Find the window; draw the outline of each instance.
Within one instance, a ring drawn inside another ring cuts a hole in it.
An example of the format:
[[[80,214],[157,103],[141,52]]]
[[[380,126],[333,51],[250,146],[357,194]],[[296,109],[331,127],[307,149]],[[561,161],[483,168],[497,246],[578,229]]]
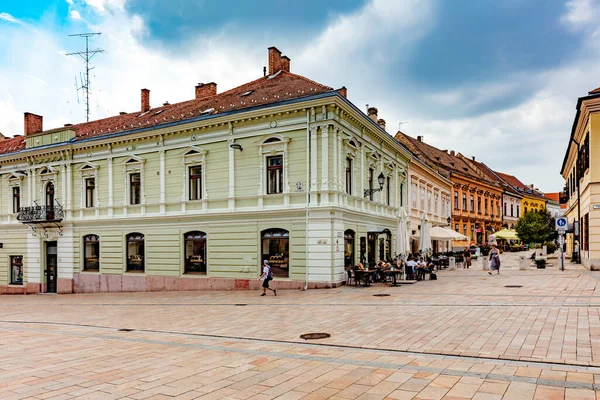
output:
[[[17,213],[19,212],[20,204],[20,186],[14,186],[16,187],[12,187],[12,203],[13,207],[12,211],[13,213]]]
[[[420,188],[420,202],[421,208],[419,208],[423,211],[425,211],[425,188]]]
[[[352,183],[353,179],[352,174],[352,159],[350,158],[346,158],[346,193],[350,195],[352,195]]]
[[[144,235],[140,233],[132,233],[126,236],[127,254],[127,260],[126,264],[128,273],[130,271],[135,271],[144,272],[145,265],[144,254],[145,256],[144,247]]]
[[[459,228],[459,224],[455,224],[455,231],[459,233],[460,233]]]
[[[526,214],[528,210],[527,207],[524,207],[524,213]]]
[[[344,233],[344,250],[345,268],[352,268],[354,265],[354,258],[355,236],[355,232],[352,230],[346,230]]]
[[[52,183],[51,181],[47,183],[46,188],[46,219],[47,221],[51,221],[55,219],[54,207],[55,195],[55,191],[53,181]]]
[[[466,237],[467,235],[467,225],[465,224],[463,224],[463,233]]]
[[[184,233],[185,253],[185,258],[184,273],[206,274],[207,270],[206,255],[206,233],[198,231]]]
[[[485,199],[484,204],[484,211],[487,216],[488,213],[488,199]],[[493,207],[492,209],[492,215],[493,213]]]
[[[267,157],[267,194],[278,194],[283,192],[283,156],[274,156],[270,157]]]
[[[504,209],[503,213],[506,217],[507,215],[507,205],[508,204],[504,203]]]
[[[95,187],[95,178],[87,178],[86,180],[85,178],[86,194],[86,207],[89,208],[94,207]]]
[[[513,217],[514,215],[514,206],[512,203],[510,207],[510,211],[511,209],[510,216]]]
[[[392,178],[388,177],[386,179],[386,197],[387,205],[390,206],[391,204],[391,183],[390,185],[391,179]]]
[[[516,217],[519,218],[520,212],[520,207],[518,204],[516,207]]]
[[[467,209],[467,197],[465,193],[463,193],[462,198],[462,209],[466,211]]]
[[[23,285],[23,256],[10,256],[11,268],[11,277],[10,282],[14,285]]]
[[[202,166],[190,166],[189,169],[189,200],[198,200],[202,199]]]
[[[440,195],[436,194],[434,196],[434,206],[433,210],[436,215],[438,212],[438,206],[439,196]]]
[[[372,202],[373,200],[373,180],[374,170],[371,168],[369,168],[368,184],[370,196],[369,198]]]
[[[582,250],[589,250],[589,213],[583,217],[583,235],[582,246]]]
[[[412,208],[417,208],[417,186],[416,184],[412,184],[411,186],[412,198]]]
[[[471,225],[471,240],[474,240],[475,236],[475,225]]]
[[[404,184],[402,182],[400,185],[399,197],[400,199],[400,207],[403,207],[404,204],[403,203],[404,198],[403,195]]]
[[[472,212],[476,211],[475,210],[474,196],[470,195],[470,211]]]
[[[272,272],[274,276],[285,277],[289,277],[289,233],[287,230],[279,229],[270,229],[262,232],[261,236],[262,240],[261,247],[262,260],[266,260],[271,267]]]
[[[430,212],[432,211],[432,195],[431,191],[427,191],[427,211]]]
[[[141,173],[133,173],[129,175],[130,193],[130,205],[136,205],[141,203]]]
[[[442,209],[441,210],[441,215],[442,217],[446,217],[446,201],[447,200],[443,199],[441,205]],[[436,209],[437,207],[437,195],[436,197]]]
[[[83,271],[99,271],[99,251],[100,247],[99,242],[99,236],[92,234],[83,237],[84,245],[84,262]]]
[[[455,191],[454,194],[454,207],[457,211],[459,208],[459,195],[457,191]]]

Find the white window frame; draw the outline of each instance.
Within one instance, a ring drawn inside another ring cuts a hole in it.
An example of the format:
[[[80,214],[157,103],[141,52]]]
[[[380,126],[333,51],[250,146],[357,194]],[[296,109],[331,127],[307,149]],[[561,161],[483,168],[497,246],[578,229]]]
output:
[[[124,208],[142,206],[146,204],[145,192],[145,176],[144,171],[145,159],[131,155],[126,157],[122,163],[124,170],[124,186],[125,190],[124,197]],[[130,185],[130,175],[134,174],[136,173],[140,173],[140,204],[131,204],[131,198],[130,194],[131,190]],[[132,160],[135,162],[128,162]]]
[[[95,164],[88,162],[76,167],[80,174],[81,184],[81,195],[80,208],[89,210],[98,209],[99,207],[99,189],[98,172],[99,166]],[[95,181],[94,197],[93,202],[93,207],[86,207],[87,203],[87,193],[86,180],[88,179],[94,179]]]
[[[204,202],[208,199],[208,194],[206,180],[207,173],[206,160],[207,151],[199,147],[194,146],[190,146],[180,153],[181,158],[184,171],[183,174],[184,181],[182,197],[182,203],[189,203]],[[190,200],[189,196],[190,190],[189,184],[190,174],[190,167],[198,167],[199,165],[202,169],[201,183],[202,187],[201,199]]]
[[[54,186],[55,190],[55,194],[54,201],[60,203],[61,198],[60,200],[57,195],[58,171],[54,167],[48,166],[44,166],[39,168],[39,172],[35,175],[38,175],[37,182],[39,193],[38,199],[43,200],[43,204],[45,205],[46,194],[46,190],[48,183],[52,182]],[[48,172],[44,173],[45,169]],[[50,205],[54,207],[54,204]]]
[[[14,210],[13,188],[18,186],[19,190],[19,206],[23,208],[23,186],[22,184],[23,176],[15,174],[11,174],[8,179],[10,205],[9,206],[9,214],[18,214],[19,210]]]
[[[356,196],[358,192],[356,185],[356,173],[357,159],[360,143],[353,137],[344,141],[345,153],[346,157],[344,159],[344,193],[349,196]],[[347,159],[351,159],[351,180],[350,184],[351,188],[351,193],[348,193],[346,190],[347,185],[346,178]]]
[[[290,193],[290,190],[288,178],[288,144],[290,140],[289,138],[279,134],[275,134],[264,136],[257,144],[260,158],[259,173],[260,175],[258,196],[276,196]],[[267,157],[279,156],[281,155],[283,159],[283,171],[282,192],[274,194],[267,194],[267,188],[268,184],[267,179]],[[271,139],[279,139],[268,143],[265,143]]]

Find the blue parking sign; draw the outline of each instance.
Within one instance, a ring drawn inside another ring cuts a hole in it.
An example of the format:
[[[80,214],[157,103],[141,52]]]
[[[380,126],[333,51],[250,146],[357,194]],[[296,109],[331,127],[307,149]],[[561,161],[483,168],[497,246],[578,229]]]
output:
[[[566,230],[567,228],[568,222],[567,218],[563,217],[559,217],[561,218],[557,218],[555,224],[555,228],[558,230]]]

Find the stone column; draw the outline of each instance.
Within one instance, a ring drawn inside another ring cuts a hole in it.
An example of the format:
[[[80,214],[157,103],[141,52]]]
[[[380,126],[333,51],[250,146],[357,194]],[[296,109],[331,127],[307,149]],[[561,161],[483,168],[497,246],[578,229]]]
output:
[[[321,159],[322,163],[321,168],[321,203],[325,204],[329,203],[329,140],[329,125],[323,125],[321,128],[321,150],[322,148]],[[335,168],[335,156],[334,152],[334,170]],[[334,174],[334,181],[335,179],[335,172]]]

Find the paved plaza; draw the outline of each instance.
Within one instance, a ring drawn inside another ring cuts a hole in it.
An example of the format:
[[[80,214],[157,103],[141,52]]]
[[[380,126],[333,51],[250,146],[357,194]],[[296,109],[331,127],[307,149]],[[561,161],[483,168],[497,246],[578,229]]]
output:
[[[440,271],[437,280],[396,287],[380,284],[367,288],[344,287],[327,290],[279,291],[278,296],[259,297],[260,291],[123,293],[112,294],[0,296],[0,399],[328,399],[600,399],[600,294],[597,290],[600,274],[569,263],[565,272],[559,270],[555,259],[552,268],[517,270],[517,257],[526,253],[504,255],[501,275],[488,275],[477,261],[470,270]],[[298,336],[311,332],[327,332],[332,337],[306,342]]]

